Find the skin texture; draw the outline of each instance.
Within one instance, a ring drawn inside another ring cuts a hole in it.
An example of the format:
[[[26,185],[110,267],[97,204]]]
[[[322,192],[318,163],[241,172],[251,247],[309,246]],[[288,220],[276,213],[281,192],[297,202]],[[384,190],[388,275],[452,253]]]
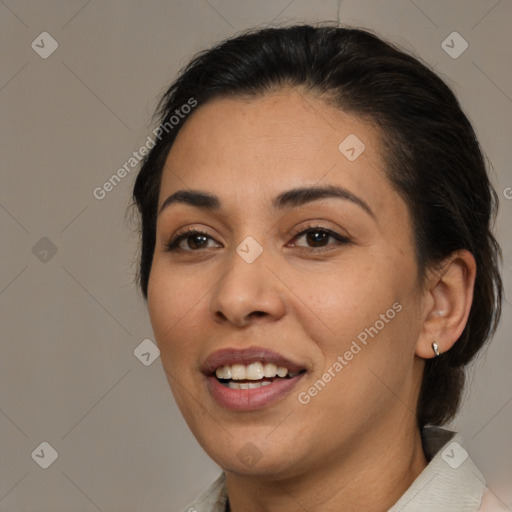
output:
[[[183,416],[205,451],[225,470],[231,511],[385,511],[394,504],[426,465],[415,413],[425,358],[433,357],[432,341],[436,340],[442,353],[450,348],[463,330],[471,303],[475,269],[473,257],[464,250],[454,254],[419,284],[411,218],[405,203],[386,177],[377,127],[298,89],[282,89],[257,98],[220,98],[198,108],[186,121],[170,151],[162,177],[159,206],[176,190],[198,190],[218,195],[222,207],[218,212],[175,202],[161,212],[157,222],[157,238],[148,290],[148,310],[166,375]],[[218,348],[267,347],[302,365],[307,371],[294,390],[275,404],[253,411],[231,411],[213,401],[199,366]],[[403,309],[381,329],[333,379],[305,405],[299,402],[298,393],[307,391],[348,349],[361,332],[372,326],[397,302]],[[367,203],[373,216],[352,201],[330,198],[276,211],[271,202],[281,192],[298,186],[340,185]],[[206,247],[197,249],[195,237],[180,241],[181,250],[166,252],[166,244],[175,236],[191,228],[209,232]],[[264,248],[262,254],[250,265],[237,254],[236,247],[250,235]],[[337,148],[350,133],[365,143],[366,150],[352,163]],[[296,234],[312,226],[329,229],[351,241],[341,244],[331,237],[315,248],[315,238]],[[250,467],[237,454],[249,441],[257,448],[259,460]]]

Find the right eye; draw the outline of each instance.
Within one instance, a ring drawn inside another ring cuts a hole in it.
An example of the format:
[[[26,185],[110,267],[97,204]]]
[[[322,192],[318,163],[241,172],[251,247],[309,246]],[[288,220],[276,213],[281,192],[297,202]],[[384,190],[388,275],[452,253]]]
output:
[[[186,251],[196,251],[200,249],[208,248],[213,246],[208,246],[208,240],[215,241],[206,231],[201,231],[194,228],[190,228],[184,233],[179,233],[165,245],[165,250],[168,252],[179,250]],[[187,244],[188,248],[182,247]]]

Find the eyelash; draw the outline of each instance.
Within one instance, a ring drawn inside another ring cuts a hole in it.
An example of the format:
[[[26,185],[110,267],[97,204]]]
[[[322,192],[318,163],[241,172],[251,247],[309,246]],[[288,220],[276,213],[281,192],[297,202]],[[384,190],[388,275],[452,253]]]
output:
[[[312,224],[294,234],[292,240],[294,240],[299,237],[311,233],[319,232],[324,233],[336,240],[336,244],[328,244],[327,246],[313,247],[305,247],[297,246],[302,250],[309,252],[321,252],[330,250],[332,245],[338,246],[352,243],[350,239],[334,231],[317,224]],[[183,252],[198,252],[202,249],[180,249],[179,244],[183,240],[196,235],[202,235],[214,240],[206,230],[202,231],[194,228],[188,228],[186,232],[177,234],[172,240],[165,244],[165,251],[169,252],[181,250]]]

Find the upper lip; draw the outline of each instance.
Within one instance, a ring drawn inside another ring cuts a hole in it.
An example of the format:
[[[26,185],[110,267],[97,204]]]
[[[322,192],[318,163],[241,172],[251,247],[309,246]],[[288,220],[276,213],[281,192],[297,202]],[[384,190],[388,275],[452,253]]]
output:
[[[298,373],[306,368],[292,361],[284,356],[272,350],[262,347],[250,347],[245,349],[228,348],[219,350],[214,352],[208,356],[201,366],[201,371],[206,375],[213,375],[217,368],[228,365],[239,364],[247,365],[259,361],[263,363],[272,363],[279,367],[285,367],[292,373]]]

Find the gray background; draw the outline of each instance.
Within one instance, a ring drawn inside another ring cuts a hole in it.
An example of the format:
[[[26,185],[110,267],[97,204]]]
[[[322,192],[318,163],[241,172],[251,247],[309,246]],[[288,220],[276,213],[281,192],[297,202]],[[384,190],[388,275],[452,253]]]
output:
[[[40,1],[6,0],[0,2],[0,86],[2,170],[0,196],[1,253],[0,296],[1,319],[0,402],[0,510],[7,512],[42,511],[175,511],[192,500],[220,471],[198,446],[176,409],[159,359],[146,366],[133,354],[138,344],[152,336],[145,305],[133,286],[137,239],[125,218],[135,170],[100,201],[92,194],[144,143],[152,128],[149,121],[158,97],[193,53],[249,26],[300,21],[334,20],[369,28],[410,50],[432,65],[454,88],[494,166],[493,181],[502,201],[497,231],[505,252],[504,280],[511,289],[512,211],[511,135],[512,131],[511,30],[512,4],[510,0],[413,1],[337,0],[271,0],[115,1]],[[512,361],[510,304],[506,304],[500,329],[489,350],[473,365],[466,403],[452,427],[463,433],[470,455],[487,478],[491,490],[512,510]],[[455,60],[440,45],[455,30],[470,44],[467,50]],[[37,37],[46,30],[58,43],[58,49],[45,60],[30,46],[33,40],[47,51],[50,42]],[[45,441],[59,454],[47,470],[38,465],[51,456]]]

